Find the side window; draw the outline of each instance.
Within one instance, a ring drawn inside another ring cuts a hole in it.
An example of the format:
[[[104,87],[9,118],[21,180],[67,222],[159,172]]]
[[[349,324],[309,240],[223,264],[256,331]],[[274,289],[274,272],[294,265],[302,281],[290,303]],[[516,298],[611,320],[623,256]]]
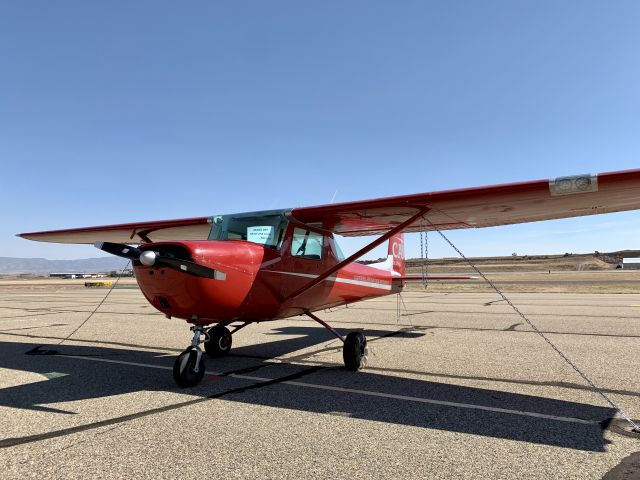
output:
[[[334,253],[338,261],[341,261],[346,259],[346,257],[343,252],[339,245],[335,236],[333,238],[329,238],[330,242],[333,246]]]
[[[299,228],[294,228],[292,243],[292,248],[291,252],[292,256],[310,259],[321,259],[322,257],[323,235],[321,234]]]

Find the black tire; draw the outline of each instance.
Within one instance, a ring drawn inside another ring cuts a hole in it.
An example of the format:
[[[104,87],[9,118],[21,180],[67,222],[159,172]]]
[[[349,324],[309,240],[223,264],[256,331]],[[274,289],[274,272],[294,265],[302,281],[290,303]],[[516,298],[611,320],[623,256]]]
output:
[[[350,332],[347,336],[343,348],[343,356],[345,367],[351,371],[357,371],[363,369],[366,364],[368,354],[368,350],[366,338],[361,332]]]
[[[232,333],[224,326],[219,326],[211,327],[208,331],[208,337],[204,344],[206,353],[211,357],[221,357],[228,354],[232,345]]]
[[[203,379],[205,372],[205,364],[204,355],[200,355],[200,360],[197,372],[194,372],[198,355],[197,350],[191,348],[186,350],[177,357],[173,367],[173,376],[176,383],[181,387],[186,388],[195,386]]]

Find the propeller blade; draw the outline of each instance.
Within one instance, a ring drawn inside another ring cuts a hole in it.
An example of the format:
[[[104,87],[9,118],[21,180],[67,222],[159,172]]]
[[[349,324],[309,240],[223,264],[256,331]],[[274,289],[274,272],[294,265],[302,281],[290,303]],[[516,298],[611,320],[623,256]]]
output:
[[[200,264],[190,261],[166,257],[157,256],[155,263],[157,265],[164,265],[170,268],[199,277],[213,279],[222,280],[226,279],[226,274]]]
[[[138,248],[123,244],[108,242],[104,242],[98,241],[93,245],[97,248],[110,254],[132,260],[138,260],[142,252]]]
[[[222,280],[226,279],[226,274],[189,260],[183,260],[164,256],[152,250],[144,250],[124,244],[108,242],[97,242],[93,245],[101,250],[114,255],[132,260],[136,260],[146,266],[159,266],[163,265],[169,268],[199,277],[213,279]]]

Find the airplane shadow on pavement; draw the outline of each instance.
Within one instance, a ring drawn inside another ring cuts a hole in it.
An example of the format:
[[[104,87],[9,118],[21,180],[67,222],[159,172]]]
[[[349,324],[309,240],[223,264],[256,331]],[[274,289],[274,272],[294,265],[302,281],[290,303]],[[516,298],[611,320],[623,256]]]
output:
[[[77,413],[54,405],[60,403],[102,398],[141,391],[173,391],[193,395],[192,399],[149,409],[142,408],[129,414],[73,427],[16,438],[0,438],[0,449],[124,422],[220,398],[230,401],[404,425],[535,443],[588,451],[604,451],[603,427],[614,414],[613,409],[587,404],[487,389],[476,388],[361,371],[356,373],[347,371],[340,366],[313,365],[313,360],[304,363],[272,361],[274,357],[331,341],[330,333],[320,327],[284,327],[274,329],[270,335],[286,334],[289,338],[232,349],[232,354],[222,359],[207,359],[207,370],[222,374],[207,374],[200,385],[191,389],[179,389],[173,382],[170,368],[175,358],[164,353],[138,349],[126,350],[106,347],[69,345],[58,346],[29,343],[0,342],[0,368],[31,372],[40,375],[28,383],[0,389],[0,406],[39,411],[44,414],[73,415]],[[397,331],[365,330],[366,337],[397,336]],[[593,423],[581,423],[550,418],[544,416],[587,420]],[[403,331],[401,336],[422,336],[418,331]],[[149,368],[147,364],[166,368]]]

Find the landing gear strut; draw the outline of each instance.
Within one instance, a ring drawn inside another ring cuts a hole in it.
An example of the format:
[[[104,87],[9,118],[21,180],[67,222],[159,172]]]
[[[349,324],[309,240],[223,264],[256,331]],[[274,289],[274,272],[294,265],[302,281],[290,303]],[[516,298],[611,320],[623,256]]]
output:
[[[357,371],[363,369],[366,365],[368,354],[368,350],[366,337],[360,332],[350,332],[345,338],[328,324],[310,312],[306,311],[305,314],[328,330],[343,342],[343,359],[346,368],[351,371]]]

